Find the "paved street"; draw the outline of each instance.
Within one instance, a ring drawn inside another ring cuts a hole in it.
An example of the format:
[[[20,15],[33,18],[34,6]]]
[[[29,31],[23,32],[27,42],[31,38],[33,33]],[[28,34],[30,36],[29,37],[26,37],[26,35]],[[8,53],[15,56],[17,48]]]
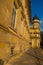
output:
[[[22,54],[24,54],[19,57],[18,59],[16,59],[16,61],[13,59],[13,61],[10,62],[10,65],[43,65],[43,55],[41,54],[41,49],[31,49]],[[14,58],[14,57],[13,57]]]

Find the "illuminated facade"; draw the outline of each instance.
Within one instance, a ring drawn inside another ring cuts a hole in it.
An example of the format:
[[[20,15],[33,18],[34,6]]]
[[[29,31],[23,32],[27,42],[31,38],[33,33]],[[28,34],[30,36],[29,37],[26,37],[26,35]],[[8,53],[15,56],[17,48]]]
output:
[[[32,21],[32,26],[30,28],[30,44],[31,44],[33,48],[37,48],[38,47],[39,49],[40,45],[40,25],[39,18],[35,15]]]
[[[20,0],[22,1],[18,0],[6,0],[2,1],[4,0],[0,0],[0,56],[1,60],[2,58],[6,60],[7,62],[6,57],[9,57],[9,55],[17,54],[21,52],[23,52],[27,50],[31,47],[35,48],[33,47],[39,47],[40,46],[40,42],[39,39],[40,41],[39,37],[40,39],[40,32],[39,23],[37,24],[38,23],[34,23],[40,21],[35,19],[34,21],[33,19],[33,25],[34,26],[30,27],[31,17],[31,13],[30,0]],[[37,39],[33,39],[32,35],[33,37],[36,33],[36,37],[37,35],[39,38],[38,38],[36,43],[33,41]],[[38,24],[38,27],[39,28],[34,28],[37,27]],[[31,39],[32,37],[32,41]]]
[[[0,58],[5,58],[6,56],[9,56],[9,54],[12,54],[13,53],[17,54],[20,53],[21,51],[23,52],[29,49],[30,46],[30,44],[29,44],[29,38],[31,37],[29,36],[29,28],[30,28],[29,23],[30,23],[30,8],[29,7],[27,7],[29,5],[27,4],[28,2],[27,2],[24,0],[21,2],[20,0],[4,0],[4,3],[3,0],[0,1],[0,50],[2,50],[2,51],[0,51],[2,53],[0,54]],[[11,52],[13,46],[13,52]],[[6,52],[4,52],[5,50]],[[16,14],[14,15],[14,14]],[[30,1],[29,1],[30,2]],[[30,4],[30,3],[29,3]],[[2,49],[3,49],[3,50]],[[2,54],[3,54],[3,55]]]

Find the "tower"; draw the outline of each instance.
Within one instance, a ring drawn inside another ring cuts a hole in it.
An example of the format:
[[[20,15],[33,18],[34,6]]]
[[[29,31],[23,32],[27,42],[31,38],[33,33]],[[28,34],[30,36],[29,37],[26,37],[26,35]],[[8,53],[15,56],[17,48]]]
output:
[[[34,37],[33,46],[38,47],[40,47],[40,22],[38,17],[37,16],[36,14],[33,18],[33,23],[32,21],[33,25],[34,33]]]
[[[38,29],[39,29],[40,25],[39,19],[36,14],[33,18],[33,23],[32,21],[33,25],[33,28]]]

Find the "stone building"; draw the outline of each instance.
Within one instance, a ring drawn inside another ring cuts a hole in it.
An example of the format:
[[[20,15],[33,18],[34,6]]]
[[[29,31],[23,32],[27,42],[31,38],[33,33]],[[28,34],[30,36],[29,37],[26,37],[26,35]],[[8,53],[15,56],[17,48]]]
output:
[[[30,5],[30,1],[28,2],[28,0],[27,0],[27,2],[24,0],[21,1],[20,0],[4,0],[4,1],[3,0],[0,0],[0,58],[6,58],[8,56],[9,57],[9,55],[11,55],[12,54],[13,55],[12,53],[18,54],[18,53],[26,51],[26,50],[28,50],[30,46],[30,44],[29,44],[29,38],[31,37],[29,36],[29,28],[31,27],[29,25],[30,24],[30,6],[28,7],[28,4]],[[13,50],[13,52],[11,52]],[[27,3],[29,3],[27,4]],[[14,47],[12,48],[12,47]],[[7,51],[5,52],[5,51]]]
[[[10,57],[10,56],[22,53],[25,51],[26,51],[31,47],[35,48],[33,47],[39,47],[40,45],[40,40],[39,42],[40,38],[39,40],[40,36],[40,31],[39,24],[39,20],[35,18],[33,20],[33,25],[34,26],[30,27],[31,17],[31,11],[30,0],[0,0],[0,59],[3,59],[7,61]],[[33,41],[38,40],[36,42],[36,43]],[[32,41],[30,37],[30,35],[32,38]],[[33,36],[35,36],[35,40],[33,37]],[[31,41],[31,45],[30,43]],[[37,39],[36,38],[37,36]]]
[[[38,47],[39,49],[40,45],[40,23],[39,18],[35,15],[33,18],[32,22],[32,26],[30,26],[30,44],[31,44],[33,48],[37,48]]]

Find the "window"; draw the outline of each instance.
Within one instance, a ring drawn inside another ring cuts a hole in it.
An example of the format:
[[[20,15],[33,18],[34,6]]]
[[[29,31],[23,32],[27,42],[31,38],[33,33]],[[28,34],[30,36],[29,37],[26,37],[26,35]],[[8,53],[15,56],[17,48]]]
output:
[[[12,12],[12,16],[11,27],[15,28],[14,27],[15,23],[16,11],[15,5]]]

